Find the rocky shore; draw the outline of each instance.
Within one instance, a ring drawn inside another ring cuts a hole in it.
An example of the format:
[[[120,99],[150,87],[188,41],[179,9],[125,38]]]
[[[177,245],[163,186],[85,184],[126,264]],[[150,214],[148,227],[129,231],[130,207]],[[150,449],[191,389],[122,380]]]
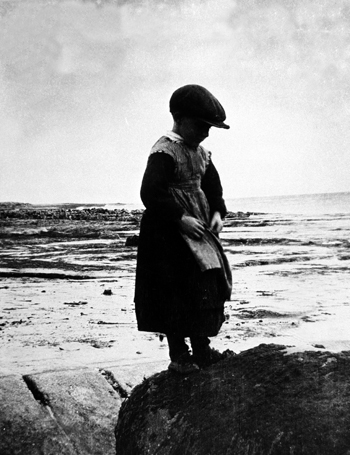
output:
[[[85,207],[80,209],[74,204],[63,204],[59,207],[55,206],[55,207],[46,206],[40,207],[27,204],[0,204],[0,220],[26,219],[31,220],[67,220],[100,221],[127,221],[125,220],[139,222],[141,215],[142,217],[143,210],[137,210],[115,209],[111,210],[100,207]]]
[[[109,211],[105,206],[69,204],[38,206],[26,204],[0,204],[0,398],[1,402],[0,427],[2,434],[0,453],[6,455],[18,454],[33,455],[43,454],[104,455],[117,453],[114,431],[120,408],[136,386],[154,374],[166,370],[169,363],[166,340],[161,335],[137,331],[133,301],[137,238],[142,211],[121,205]],[[348,268],[348,220],[319,218],[313,220],[269,214],[229,212],[220,238],[233,271],[234,289],[231,300],[225,306],[226,320],[218,336],[212,339],[212,346],[221,351],[228,349],[238,354],[236,360],[199,374],[198,379],[208,378],[208,383],[181,380],[181,385],[192,384],[194,411],[186,431],[198,433],[194,416],[204,413],[197,410],[195,403],[204,403],[199,392],[207,393],[207,397],[222,397],[222,378],[235,393],[237,405],[254,402],[257,392],[267,390],[271,396],[277,390],[275,385],[287,385],[292,394],[304,393],[301,407],[316,396],[309,386],[313,373],[304,377],[302,358],[317,359],[314,367],[322,369],[321,381],[322,411],[325,417],[339,406],[339,397],[346,396],[347,388],[332,370],[343,362],[343,357],[331,353],[350,350],[347,322],[350,316]],[[252,365],[262,365],[270,371],[268,379],[255,371],[250,382],[251,369],[240,369],[240,354],[263,343],[287,346],[286,354],[278,357],[278,368],[271,364],[268,350],[251,351]],[[276,427],[286,434],[266,433],[267,453],[278,454],[288,446],[300,448],[305,442],[295,443],[287,427]],[[155,423],[148,418],[151,430],[163,416],[170,434],[181,430],[169,411],[162,407]],[[150,430],[142,439],[147,444],[159,442],[168,450],[161,433],[156,439]],[[232,440],[246,450],[246,440],[239,439],[237,430],[233,427]],[[335,447],[343,449],[347,443],[347,433],[337,439]],[[179,380],[161,372],[159,378],[172,384]],[[290,364],[279,361],[291,353],[299,353]],[[157,379],[150,379],[141,391],[159,384]],[[118,431],[118,444],[124,445],[122,432]],[[343,411],[341,407],[334,415],[338,420]],[[253,443],[260,450],[261,440]],[[186,417],[179,409],[178,418]],[[293,371],[300,371],[300,376],[293,376]],[[278,399],[274,403],[279,414]],[[326,418],[321,424],[327,429]],[[123,424],[128,425],[123,412]],[[324,443],[327,450],[333,445]],[[213,409],[209,400],[206,406]],[[332,430],[327,433],[333,438]]]
[[[94,206],[88,207],[86,203],[83,206],[75,204],[61,204],[58,206],[33,206],[29,204],[13,203],[0,203],[0,220],[24,219],[33,220],[58,220],[109,221],[127,221],[139,223],[141,217],[144,210],[142,209],[129,210],[125,209],[116,209],[111,210],[103,207]],[[251,213],[236,212],[229,212],[226,218],[248,218]]]
[[[134,389],[129,399],[123,402],[116,427],[117,455],[151,454],[172,455],[344,455],[349,454],[350,442],[350,403],[348,379],[350,371],[350,352],[336,354],[328,352],[310,352],[287,354],[285,346],[263,345],[231,356],[212,366],[185,378],[170,372],[163,372],[152,376]]]
[[[0,208],[0,240],[7,241],[14,239],[18,241],[31,237],[38,237],[44,239],[54,238],[62,240],[70,238],[85,239],[103,238],[107,239],[120,238],[118,233],[126,231],[135,231],[132,236],[126,238],[126,246],[137,246],[138,230],[144,209],[129,210],[124,208],[108,209],[104,207],[95,207],[77,206],[77,204],[62,204],[58,206],[32,206],[28,204],[10,203],[1,203]],[[235,220],[247,220],[251,213],[229,212],[226,219],[232,224]]]

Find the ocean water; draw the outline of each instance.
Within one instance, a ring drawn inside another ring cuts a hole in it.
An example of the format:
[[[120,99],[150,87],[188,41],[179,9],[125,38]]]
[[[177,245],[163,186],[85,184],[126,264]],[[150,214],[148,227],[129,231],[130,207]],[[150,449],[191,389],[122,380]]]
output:
[[[232,269],[233,281],[232,303],[228,306],[233,317],[263,315],[280,318],[279,325],[284,318],[295,318],[294,326],[287,327],[285,332],[296,345],[320,344],[331,350],[350,349],[350,336],[347,322],[350,316],[350,193],[322,194],[261,198],[231,199],[226,201],[230,211],[250,212],[248,219],[226,220],[221,239]],[[267,339],[274,336],[273,332],[265,334]],[[249,333],[242,331],[243,337],[249,337]]]
[[[350,350],[350,334],[348,328],[350,317],[350,193],[326,194],[261,198],[227,199],[228,210],[246,212],[242,217],[226,218],[220,237],[232,271],[233,285],[231,300],[224,305],[227,319],[213,347],[238,351],[262,343],[273,343],[293,346],[300,351],[323,345],[326,350]],[[134,312],[132,307],[136,261],[136,248],[125,246],[126,237],[138,233],[138,229],[118,231],[118,235],[110,237],[106,233],[113,228],[112,223],[101,224],[101,236],[95,239],[74,239],[64,242],[44,236],[42,244],[35,238],[31,244],[30,238],[17,244],[8,241],[1,252],[3,260],[6,256],[12,265],[36,267],[35,274],[47,264],[51,273],[55,264],[60,271],[78,271],[113,283],[116,302],[127,310],[128,323],[136,324]],[[105,208],[125,208],[130,210],[142,208],[142,204],[107,204]],[[120,305],[112,318],[110,307],[107,312],[113,320],[121,320]],[[99,305],[92,307],[96,318],[101,318]],[[57,292],[57,299],[73,299]],[[84,296],[73,300],[86,300]],[[17,301],[23,304],[23,297]]]
[[[228,209],[232,211],[275,213],[294,214],[315,214],[319,215],[330,214],[350,214],[350,192],[341,192],[339,193],[329,193],[311,194],[284,196],[242,198],[226,199]]]
[[[311,194],[303,195],[225,199],[229,211],[250,213],[240,218],[226,218],[220,237],[232,270],[233,286],[231,301],[225,306],[231,322],[223,326],[223,337],[239,340],[245,347],[258,328],[264,342],[275,342],[283,332],[289,344],[309,346],[320,344],[331,350],[350,349],[350,337],[348,326],[350,315],[350,192],[337,193]],[[265,324],[272,318],[276,319],[276,330],[271,330],[271,324]],[[142,208],[141,204],[123,206],[128,209]],[[121,205],[110,206],[106,208],[121,208]],[[237,319],[244,322],[237,323]]]
[[[296,215],[301,214],[312,214],[316,215],[335,214],[350,214],[350,192],[341,192],[337,193],[325,193],[282,196],[258,197],[236,198],[225,197],[227,207],[229,211],[255,212],[277,214],[292,214]],[[144,208],[141,201],[136,203],[130,204],[125,203],[106,204],[105,208],[112,210],[125,208],[130,210],[135,209],[140,209]]]

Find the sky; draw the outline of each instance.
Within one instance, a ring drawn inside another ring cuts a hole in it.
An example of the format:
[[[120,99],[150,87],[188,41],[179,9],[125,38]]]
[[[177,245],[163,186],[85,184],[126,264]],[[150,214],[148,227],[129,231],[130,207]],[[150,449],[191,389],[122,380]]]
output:
[[[39,203],[98,203],[139,202],[140,185],[151,147],[164,132],[173,128],[168,102],[174,90],[185,84],[201,84],[212,92],[225,108],[229,130],[211,128],[210,136],[202,144],[212,152],[213,161],[220,174],[225,198],[350,191],[350,4],[347,0],[8,0],[0,0],[0,201]]]

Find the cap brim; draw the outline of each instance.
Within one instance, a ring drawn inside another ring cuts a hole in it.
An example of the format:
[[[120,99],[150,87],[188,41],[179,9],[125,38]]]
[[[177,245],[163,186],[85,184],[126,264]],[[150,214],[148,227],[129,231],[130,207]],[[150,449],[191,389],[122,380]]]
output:
[[[202,118],[199,118],[199,120],[210,125],[214,127],[226,129],[230,129],[230,126],[226,124],[223,122],[212,122]]]

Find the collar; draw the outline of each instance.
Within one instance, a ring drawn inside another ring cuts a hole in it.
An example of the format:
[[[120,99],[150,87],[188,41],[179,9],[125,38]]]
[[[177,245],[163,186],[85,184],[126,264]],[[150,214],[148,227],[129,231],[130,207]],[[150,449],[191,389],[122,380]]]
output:
[[[167,137],[173,141],[176,142],[183,142],[183,138],[179,135],[176,133],[172,131],[167,131],[165,135]]]

